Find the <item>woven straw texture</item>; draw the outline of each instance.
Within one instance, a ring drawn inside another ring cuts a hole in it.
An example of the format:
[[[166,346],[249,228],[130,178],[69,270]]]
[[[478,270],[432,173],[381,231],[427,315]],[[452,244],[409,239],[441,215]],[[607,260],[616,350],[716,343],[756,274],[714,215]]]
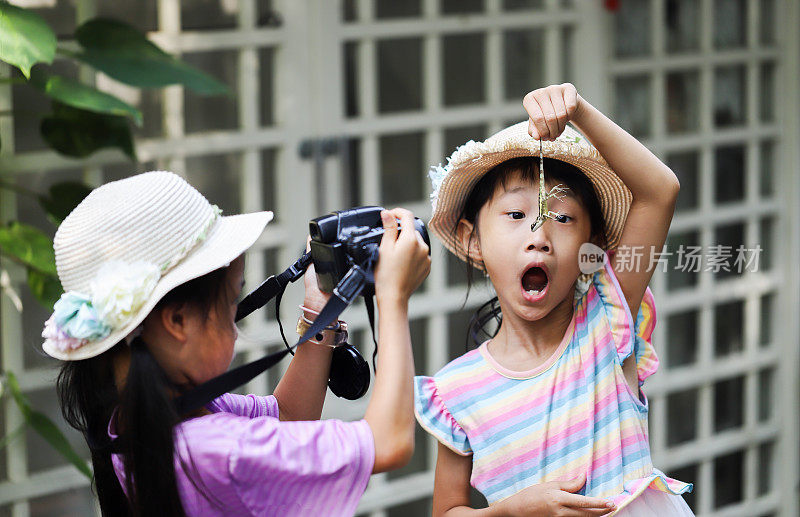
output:
[[[433,196],[433,214],[429,227],[448,249],[462,260],[466,260],[466,254],[455,235],[457,220],[470,193],[480,178],[497,165],[509,159],[528,156],[539,157],[539,141],[532,138],[528,133],[528,121],[523,121],[502,130],[482,142],[470,141],[458,148],[448,159],[448,164],[444,168],[445,176],[438,190]],[[607,249],[614,249],[618,244],[632,199],[631,192],[607,164],[605,160],[586,138],[568,125],[556,141],[542,141],[542,150],[544,157],[557,159],[571,164],[583,171],[592,182],[597,192],[605,220],[608,244]],[[476,267],[483,270],[483,264],[477,262]]]
[[[62,351],[50,346],[43,346],[46,353],[59,359],[76,360],[95,356],[112,347],[136,328],[164,295],[177,286],[224,266],[234,260],[254,243],[272,217],[271,211],[223,217],[218,215],[218,210],[182,178],[170,172],[154,171],[106,184],[92,191],[60,225],[54,240],[57,271],[64,290],[90,295],[90,283],[105,262],[115,260],[131,263],[141,260],[156,265],[161,269],[161,277],[149,298],[131,319],[121,328],[113,328],[109,336],[74,350]]]

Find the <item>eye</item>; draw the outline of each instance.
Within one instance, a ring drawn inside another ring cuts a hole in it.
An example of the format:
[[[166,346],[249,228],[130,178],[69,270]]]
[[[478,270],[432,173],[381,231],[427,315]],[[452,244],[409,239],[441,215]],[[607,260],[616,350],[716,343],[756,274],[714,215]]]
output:
[[[513,219],[518,220],[526,218],[524,212],[520,211],[511,211],[506,214],[508,215]]]
[[[553,219],[556,221],[560,223],[566,223],[570,220],[572,220],[572,217],[563,214],[559,214]]]

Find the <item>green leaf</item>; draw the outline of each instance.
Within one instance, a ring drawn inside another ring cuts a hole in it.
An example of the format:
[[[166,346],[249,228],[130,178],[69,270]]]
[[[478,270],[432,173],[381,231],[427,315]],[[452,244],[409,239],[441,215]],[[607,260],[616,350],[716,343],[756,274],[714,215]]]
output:
[[[0,251],[27,266],[45,274],[56,274],[55,260],[52,240],[37,228],[17,222],[12,222],[5,226],[0,226]]]
[[[24,424],[19,426],[11,432],[4,436],[0,441],[0,449],[2,449],[19,437],[23,434],[25,428]]]
[[[97,18],[86,22],[77,29],[75,35],[85,52],[73,54],[73,56],[117,80],[133,86],[144,88],[159,88],[174,84],[180,84],[202,95],[220,95],[229,93],[228,87],[210,76],[168,54],[147,39],[144,34],[131,26],[116,20]]]
[[[119,116],[100,114],[53,102],[54,112],[51,116],[42,119],[40,129],[43,139],[54,149],[63,155],[79,158],[85,157],[102,148],[119,148],[134,161],[135,155],[130,127],[126,119]]]
[[[79,182],[62,182],[51,186],[47,195],[39,195],[39,202],[42,207],[56,224],[60,224],[66,217],[92,190],[89,186]]]
[[[27,424],[32,428],[66,459],[88,478],[92,480],[92,472],[87,463],[72,447],[60,429],[45,415],[33,409],[21,390],[13,372],[8,371],[6,374],[9,388],[14,399]]]
[[[49,97],[63,104],[98,113],[130,117],[137,125],[142,126],[142,114],[138,109],[116,97],[91,87],[61,76],[48,74],[37,67],[32,70],[31,77],[31,83]]]
[[[29,79],[31,67],[38,62],[52,63],[56,48],[56,39],[55,35],[45,21],[34,12],[0,1],[0,60],[4,61],[19,68],[25,77]]]
[[[46,309],[52,310],[54,305],[58,300],[63,292],[61,286],[60,282],[57,276],[53,275],[44,274],[32,269],[27,269],[27,282],[29,287],[36,298]]]

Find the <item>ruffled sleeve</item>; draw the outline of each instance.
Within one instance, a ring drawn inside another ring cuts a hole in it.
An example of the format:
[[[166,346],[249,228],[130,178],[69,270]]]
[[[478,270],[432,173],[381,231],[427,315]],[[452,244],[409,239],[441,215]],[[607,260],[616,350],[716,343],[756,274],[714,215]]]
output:
[[[464,456],[470,456],[472,452],[467,435],[444,404],[433,377],[417,376],[414,383],[415,399],[415,415],[420,425],[440,442],[458,454]]]
[[[645,379],[657,371],[659,362],[652,343],[652,336],[656,321],[656,311],[655,302],[651,289],[647,287],[635,321],[632,317],[629,305],[626,301],[615,272],[608,260],[603,268],[595,273],[593,279],[593,284],[602,307],[602,313],[608,323],[620,364],[624,361],[633,353],[636,361],[638,378],[641,387]]]

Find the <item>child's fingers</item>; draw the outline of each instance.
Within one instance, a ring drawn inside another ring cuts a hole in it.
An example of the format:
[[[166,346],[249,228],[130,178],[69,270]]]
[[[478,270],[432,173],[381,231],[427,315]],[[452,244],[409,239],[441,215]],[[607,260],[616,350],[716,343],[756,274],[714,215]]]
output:
[[[573,85],[569,83],[565,83],[564,98],[567,115],[567,119],[571,119],[577,108],[577,91]]]
[[[561,498],[561,502],[564,506],[568,506],[573,508],[588,509],[605,510],[614,509],[615,506],[609,501],[604,499],[593,497],[584,496],[568,493],[564,493]]]
[[[523,105],[529,117],[529,126],[528,131],[530,135],[538,140],[545,139],[548,133],[546,124],[544,119],[544,115],[535,96],[539,90],[527,93],[523,100]]]
[[[568,492],[576,492],[580,490],[584,485],[586,481],[586,477],[585,473],[581,473],[581,474],[574,478],[568,480],[556,482],[559,489]]]
[[[537,124],[537,129],[540,129],[540,133],[544,139],[551,139],[555,138],[557,128],[557,124],[555,120],[555,111],[547,89],[541,89],[534,92],[534,98],[538,104],[542,119],[542,124]]]
[[[555,138],[561,134],[565,129],[568,118],[562,88],[553,88],[550,92],[550,100],[554,108],[557,127],[556,132],[553,138]]]
[[[390,211],[384,210],[381,213],[381,218],[384,230],[384,234],[382,238],[381,246],[387,245],[388,246],[396,241],[398,233],[398,224],[394,215]]]
[[[392,211],[394,216],[400,219],[400,234],[398,239],[403,241],[414,240],[414,216],[409,210],[398,208]]]

